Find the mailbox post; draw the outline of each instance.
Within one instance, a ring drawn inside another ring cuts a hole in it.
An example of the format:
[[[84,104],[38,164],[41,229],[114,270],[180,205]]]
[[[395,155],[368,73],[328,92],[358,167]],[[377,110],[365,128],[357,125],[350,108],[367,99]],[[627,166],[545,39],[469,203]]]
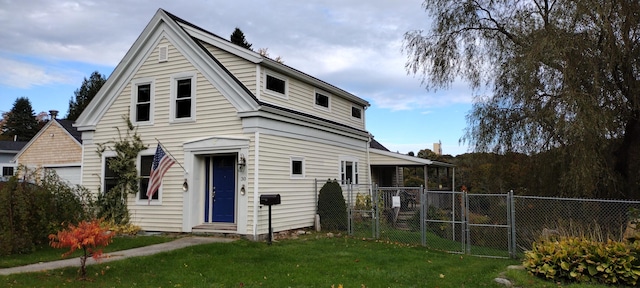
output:
[[[263,205],[267,205],[269,208],[268,237],[268,245],[272,245],[272,219],[271,206],[281,204],[281,198],[279,194],[265,194],[260,196],[260,204]]]

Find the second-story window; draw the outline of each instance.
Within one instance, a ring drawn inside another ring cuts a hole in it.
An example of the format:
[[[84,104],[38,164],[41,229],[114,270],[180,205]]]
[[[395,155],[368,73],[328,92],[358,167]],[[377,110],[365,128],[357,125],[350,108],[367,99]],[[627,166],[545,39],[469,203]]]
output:
[[[137,86],[137,100],[135,110],[136,110],[135,119],[136,122],[145,122],[150,120],[151,96],[151,84],[143,84]]]
[[[273,75],[268,75],[270,74],[266,75],[266,90],[269,92],[274,92],[282,95],[279,96],[286,96],[286,80],[275,76]]]
[[[360,108],[353,106],[352,107],[352,116],[353,118],[362,119],[362,110]]]
[[[181,79],[177,81],[176,105],[175,114],[176,118],[191,118],[191,79]]]
[[[195,120],[195,111],[196,89],[196,73],[182,73],[177,75],[172,76],[171,89],[171,97],[172,101],[171,106],[171,117],[173,122],[174,121]]]
[[[138,124],[147,125],[153,123],[154,103],[154,84],[155,82],[153,78],[145,78],[141,79],[136,79],[132,81],[131,92],[131,101],[130,118],[134,124]]]
[[[329,96],[316,92],[315,97],[315,105],[326,108],[329,108]]]

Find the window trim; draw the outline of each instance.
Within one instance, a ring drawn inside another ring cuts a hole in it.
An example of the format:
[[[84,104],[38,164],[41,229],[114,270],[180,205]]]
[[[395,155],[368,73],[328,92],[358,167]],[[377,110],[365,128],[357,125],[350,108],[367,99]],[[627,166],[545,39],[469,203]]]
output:
[[[190,72],[184,72],[171,75],[170,80],[170,104],[169,123],[175,123],[194,122],[196,119],[196,98],[197,92],[197,73],[194,71]],[[191,96],[190,117],[176,118],[176,111],[177,107],[176,103],[177,99],[177,87],[178,89],[177,81],[185,79],[191,79]]]
[[[351,175],[351,179],[355,179],[355,181],[351,184],[355,185],[359,185],[361,180],[360,174],[361,174],[359,165],[360,161],[357,157],[349,156],[340,156],[339,158],[338,179],[340,179],[341,185],[346,185],[346,177],[343,177],[343,173],[346,176],[346,172],[347,162],[351,162],[353,166]]]
[[[136,167],[138,171],[138,176],[139,178],[138,183],[139,189],[135,195],[135,205],[162,205],[163,187],[164,183],[161,183],[156,194],[158,195],[158,199],[151,199],[151,202],[147,199],[141,199],[141,192],[140,190],[142,186],[140,182],[142,178],[141,173],[142,156],[155,156],[155,148],[151,149],[147,149],[140,152],[137,157],[136,162]]]
[[[293,179],[304,179],[305,177],[306,167],[305,162],[305,158],[300,156],[290,156],[290,178]],[[301,174],[294,174],[293,167],[293,162],[296,161],[300,161],[302,166],[301,169],[302,169]]]
[[[153,125],[154,121],[155,94],[155,78],[141,78],[139,79],[135,79],[131,81],[131,97],[130,114],[130,118],[132,123],[138,125]],[[150,92],[149,121],[136,121],[137,117],[138,93],[138,86],[145,85],[150,84]]]
[[[328,93],[325,91],[317,89],[314,89],[313,102],[313,104],[315,108],[330,112],[331,110],[332,95],[329,93]],[[327,107],[322,106],[317,104],[317,98],[318,94],[322,95],[328,98],[327,101]]]
[[[107,165],[106,167],[107,162],[107,158],[113,158],[117,156],[115,151],[106,151],[102,153],[101,166],[101,182],[100,191],[103,195],[107,192],[106,187],[106,177]]]
[[[272,95],[280,98],[287,99],[289,98],[289,82],[288,77],[269,71],[265,71],[263,80],[264,84],[264,90],[266,94]],[[285,85],[285,93],[283,94],[279,92],[268,89],[267,88],[267,79],[269,76],[280,80],[284,81]]]

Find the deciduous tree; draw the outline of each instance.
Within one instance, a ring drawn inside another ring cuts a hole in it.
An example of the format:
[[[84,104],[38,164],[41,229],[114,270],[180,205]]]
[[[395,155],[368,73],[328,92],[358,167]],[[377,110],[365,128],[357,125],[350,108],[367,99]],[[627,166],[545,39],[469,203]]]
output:
[[[587,196],[640,198],[640,55],[640,3],[636,0],[605,1],[589,0],[497,0],[426,0],[423,5],[433,22],[430,32],[412,31],[405,33],[404,51],[409,55],[406,67],[411,73],[423,75],[423,84],[428,88],[446,87],[458,79],[464,79],[477,91],[489,91],[487,95],[477,95],[471,112],[467,117],[469,126],[463,140],[469,142],[476,151],[491,151],[501,153],[512,151],[534,154],[554,155],[550,162],[562,159],[562,172],[557,177],[561,194]]]

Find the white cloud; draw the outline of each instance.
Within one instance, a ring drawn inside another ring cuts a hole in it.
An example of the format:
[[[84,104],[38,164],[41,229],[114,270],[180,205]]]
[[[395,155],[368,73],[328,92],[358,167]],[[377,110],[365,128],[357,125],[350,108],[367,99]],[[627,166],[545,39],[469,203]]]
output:
[[[67,84],[71,82],[75,73],[67,71],[57,70],[48,67],[40,66],[4,58],[0,58],[0,67],[4,67],[0,71],[0,83],[7,86],[26,89],[35,86],[47,85],[57,83],[63,83]]]

